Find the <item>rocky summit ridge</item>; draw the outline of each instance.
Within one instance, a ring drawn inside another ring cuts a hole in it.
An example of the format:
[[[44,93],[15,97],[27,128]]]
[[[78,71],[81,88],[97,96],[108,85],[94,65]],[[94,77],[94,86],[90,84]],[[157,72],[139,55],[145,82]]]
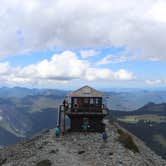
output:
[[[57,138],[54,135],[54,130],[52,129],[43,132],[31,138],[11,146],[5,148],[0,151],[0,166],[166,166],[166,161],[152,151],[140,140],[116,124],[112,124],[107,121],[106,124],[106,129],[108,136],[107,142],[103,142],[102,138],[101,133],[71,133],[69,132]],[[125,141],[121,139],[121,135],[125,138],[131,138],[135,146],[128,146],[128,144],[125,144]]]

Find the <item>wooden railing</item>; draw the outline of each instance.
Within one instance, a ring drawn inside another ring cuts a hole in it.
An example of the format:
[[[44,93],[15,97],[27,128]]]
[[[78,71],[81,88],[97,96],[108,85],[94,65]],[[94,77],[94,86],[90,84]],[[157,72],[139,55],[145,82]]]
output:
[[[78,113],[82,113],[80,112],[84,113],[88,113],[93,114],[93,113],[104,114],[108,114],[108,110],[104,105],[103,103],[102,107],[91,107],[93,106],[85,107],[80,107],[76,108],[78,107],[75,108],[70,105],[72,104],[69,104],[68,107],[64,107],[63,105],[60,106],[60,110],[63,111],[65,111],[67,113],[73,113],[71,112],[75,113],[73,112]]]
[[[107,115],[108,113],[108,111],[107,110],[103,110],[99,112],[89,112],[83,111],[85,112],[71,111],[69,110],[65,112],[67,115],[86,115],[84,114],[89,115]]]

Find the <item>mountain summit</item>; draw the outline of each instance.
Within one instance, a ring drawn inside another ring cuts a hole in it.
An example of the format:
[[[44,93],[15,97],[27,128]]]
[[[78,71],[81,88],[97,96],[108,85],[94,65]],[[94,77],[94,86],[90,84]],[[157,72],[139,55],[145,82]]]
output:
[[[144,143],[134,136],[127,131],[120,127],[116,124],[112,124],[106,121],[106,129],[108,136],[107,142],[103,142],[101,133],[90,133],[68,132],[64,135],[57,138],[54,135],[54,130],[50,129],[35,136],[30,139],[24,141],[8,147],[0,151],[0,165],[7,166],[71,166],[136,166],[166,166],[166,161],[157,155],[147,147]]]

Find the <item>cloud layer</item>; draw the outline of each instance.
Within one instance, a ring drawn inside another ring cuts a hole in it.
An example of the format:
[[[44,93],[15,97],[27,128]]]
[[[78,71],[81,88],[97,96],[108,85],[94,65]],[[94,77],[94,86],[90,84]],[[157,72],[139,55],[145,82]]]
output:
[[[146,82],[146,84],[154,86],[152,85],[165,85],[166,83],[166,79],[154,79],[152,80],[148,80],[144,81]]]
[[[23,85],[32,85],[37,84],[35,85],[47,84],[49,87],[49,84],[58,82],[65,83],[74,80],[97,81],[101,80],[102,81],[112,81],[119,80],[117,81],[126,80],[133,80],[135,77],[133,73],[123,69],[117,70],[118,71],[113,71],[107,68],[99,68],[93,67],[93,64],[90,64],[88,61],[77,58],[79,57],[73,52],[69,51],[65,51],[60,54],[56,54],[52,56],[50,60],[45,59],[35,64],[33,64],[23,67],[14,67],[16,68],[11,67],[8,63],[0,63],[0,82],[9,85],[18,85],[16,84]]]
[[[146,60],[151,61],[166,61],[166,49],[165,45],[166,41],[166,14],[165,10],[166,4],[166,0],[142,0],[138,2],[137,0],[125,0],[124,2],[120,0],[69,0],[31,0],[27,1],[23,0],[1,0],[0,11],[0,17],[1,21],[0,30],[0,58],[4,57],[17,55],[39,51],[48,51],[57,52],[56,50],[63,50],[61,54],[53,55],[51,59],[46,59],[39,62],[22,67],[13,67],[8,62],[0,62],[0,81],[1,85],[15,85],[19,84],[26,85],[31,84],[38,85],[47,84],[45,85],[55,84],[56,82],[67,83],[73,80],[96,81],[111,81],[132,80],[136,78],[134,73],[131,72],[132,68],[124,69],[123,64],[115,67],[115,63],[123,63],[129,61],[142,61]],[[153,85],[165,83],[165,79],[148,78],[148,70],[146,74],[146,83]],[[123,50],[118,52],[104,52],[108,48]],[[141,73],[137,70],[134,70],[138,75]],[[116,68],[116,70],[111,70],[111,68]],[[65,50],[73,50],[71,51],[63,51]],[[38,56],[36,53],[32,55]]]
[[[1,23],[0,30],[0,56],[20,54],[23,53],[38,50],[55,49],[60,48],[65,49],[76,48],[74,49],[91,48],[116,47],[125,47],[126,51],[141,59],[156,60],[165,60],[166,56],[165,54],[166,50],[165,46],[166,40],[166,27],[165,10],[166,2],[163,0],[148,0],[144,1],[130,0],[123,1],[119,0],[83,0],[50,0],[46,1],[42,0],[1,0],[0,13]]]

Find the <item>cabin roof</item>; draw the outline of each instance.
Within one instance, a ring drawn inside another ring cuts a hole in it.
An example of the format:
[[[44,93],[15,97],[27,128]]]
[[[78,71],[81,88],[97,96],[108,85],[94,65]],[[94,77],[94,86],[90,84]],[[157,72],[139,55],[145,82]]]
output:
[[[98,91],[95,89],[91,87],[86,85],[87,86],[84,86],[80,88],[77,90],[76,90],[69,94],[69,97],[104,97],[105,95],[105,94],[99,91]]]

